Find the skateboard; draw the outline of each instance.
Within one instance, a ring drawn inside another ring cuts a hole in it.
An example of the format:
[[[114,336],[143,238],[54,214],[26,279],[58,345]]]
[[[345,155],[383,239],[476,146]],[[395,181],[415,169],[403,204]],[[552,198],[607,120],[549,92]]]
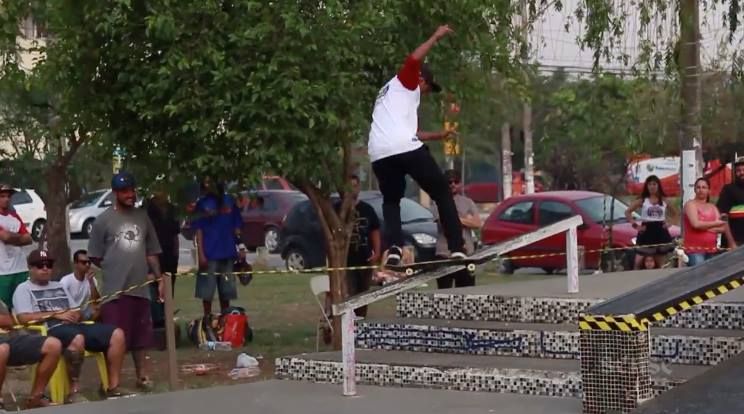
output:
[[[468,257],[461,259],[444,259],[411,263],[403,263],[399,265],[389,266],[384,267],[389,271],[409,276],[419,273],[438,269],[447,266],[464,266],[471,273],[475,272],[477,266],[487,262],[498,256],[499,252],[492,247],[487,247],[479,251]]]
[[[373,282],[378,283],[384,286],[401,280],[409,276],[405,272],[394,269],[389,266],[384,266],[373,273]],[[414,264],[414,258],[413,251],[404,248],[403,253],[402,263],[399,267],[409,266]],[[382,258],[382,263],[385,263],[387,256],[387,251],[385,251]]]

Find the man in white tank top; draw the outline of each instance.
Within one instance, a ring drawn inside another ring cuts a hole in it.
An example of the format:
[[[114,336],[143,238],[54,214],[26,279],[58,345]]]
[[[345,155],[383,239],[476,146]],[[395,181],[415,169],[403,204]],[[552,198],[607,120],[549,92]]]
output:
[[[417,111],[421,94],[440,91],[441,87],[435,82],[431,71],[422,61],[431,48],[441,39],[453,31],[446,24],[439,27],[433,35],[409,55],[400,71],[378,93],[373,112],[368,144],[368,151],[383,197],[383,213],[385,229],[385,243],[388,247],[387,264],[394,265],[401,261],[403,241],[400,214],[400,202],[405,192],[405,176],[410,175],[437,205],[449,249],[453,258],[465,258],[462,231],[456,207],[449,189],[446,178],[422,141],[441,139],[447,137],[448,132],[419,132]]]

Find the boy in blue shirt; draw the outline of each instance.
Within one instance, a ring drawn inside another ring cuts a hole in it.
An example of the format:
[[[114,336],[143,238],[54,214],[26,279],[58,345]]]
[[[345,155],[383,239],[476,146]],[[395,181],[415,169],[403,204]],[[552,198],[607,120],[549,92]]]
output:
[[[211,315],[213,298],[216,289],[219,296],[221,312],[230,306],[230,301],[237,299],[237,292],[235,280],[233,273],[233,264],[240,254],[242,260],[245,253],[245,247],[240,244],[240,231],[242,224],[242,219],[235,199],[224,191],[223,185],[219,183],[215,185],[210,178],[206,177],[201,184],[204,196],[198,200],[195,210],[196,219],[193,223],[193,227],[196,231],[196,239],[199,258],[199,266],[200,272],[197,276],[195,294],[196,298],[202,299],[204,315]]]

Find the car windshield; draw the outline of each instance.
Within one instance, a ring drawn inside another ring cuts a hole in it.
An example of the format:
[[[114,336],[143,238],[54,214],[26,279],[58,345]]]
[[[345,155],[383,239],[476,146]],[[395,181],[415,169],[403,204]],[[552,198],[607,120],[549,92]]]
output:
[[[92,205],[96,203],[100,197],[104,194],[106,190],[96,191],[85,195],[80,199],[74,202],[70,206],[70,208],[78,208],[87,207]]]
[[[425,222],[433,220],[433,216],[430,211],[419,204],[407,198],[403,198],[400,203],[401,209],[401,223],[406,224],[418,222]],[[369,199],[364,199],[364,201],[370,204],[374,209],[378,217],[382,218],[382,196]]]
[[[626,221],[625,212],[628,207],[628,205],[616,198],[614,200],[614,210],[613,207],[613,198],[608,195],[600,196],[579,200],[576,203],[584,212],[590,216],[591,220],[597,223],[608,222],[617,223]]]

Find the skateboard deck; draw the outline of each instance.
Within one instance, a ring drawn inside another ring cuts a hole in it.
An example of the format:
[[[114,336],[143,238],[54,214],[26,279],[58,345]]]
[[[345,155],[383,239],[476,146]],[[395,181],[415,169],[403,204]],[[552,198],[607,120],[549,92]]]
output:
[[[498,251],[492,247],[486,247],[476,252],[471,256],[461,259],[445,259],[408,263],[405,262],[399,265],[387,266],[384,269],[390,272],[409,277],[422,272],[436,270],[443,267],[456,266],[464,266],[471,273],[475,271],[477,266],[487,262],[498,256]]]

